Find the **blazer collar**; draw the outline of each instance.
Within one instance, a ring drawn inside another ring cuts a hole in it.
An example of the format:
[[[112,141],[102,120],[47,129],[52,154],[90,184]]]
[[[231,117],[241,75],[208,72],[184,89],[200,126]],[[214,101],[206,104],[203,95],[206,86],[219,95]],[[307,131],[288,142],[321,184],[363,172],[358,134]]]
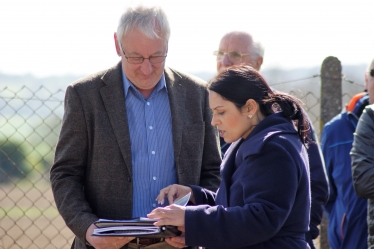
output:
[[[182,143],[182,136],[185,118],[184,118],[186,99],[186,90],[183,84],[183,77],[179,73],[174,70],[169,68],[165,68],[165,79],[168,92],[170,106],[172,119],[172,128],[174,148],[174,154],[176,159],[178,158],[181,151]]]

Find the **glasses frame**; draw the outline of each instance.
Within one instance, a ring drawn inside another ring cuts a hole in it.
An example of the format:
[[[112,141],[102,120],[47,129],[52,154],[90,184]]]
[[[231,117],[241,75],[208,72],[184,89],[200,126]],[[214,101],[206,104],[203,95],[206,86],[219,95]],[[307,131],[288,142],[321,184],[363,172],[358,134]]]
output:
[[[252,54],[248,53],[243,53],[235,51],[227,51],[229,52],[218,50],[213,52],[213,55],[216,56],[216,60],[219,62],[223,60],[225,55],[227,55],[227,56],[231,62],[241,62],[243,60],[243,56],[247,56]],[[236,53],[240,55],[240,60],[238,61],[232,60],[230,57],[230,53]],[[223,52],[222,60],[221,58],[219,61],[218,57],[218,54],[219,52]]]
[[[130,57],[126,56],[126,55],[123,49],[122,44],[120,44],[121,49],[125,58],[126,58],[127,62],[131,64],[142,64],[146,58],[147,59],[148,59],[151,64],[156,64],[164,62],[167,56],[167,52],[166,50],[166,54],[165,56],[152,56],[147,58],[141,57]],[[156,58],[160,58],[162,57],[163,59],[164,60],[157,62],[152,62],[152,59]],[[138,59],[142,59],[141,62],[134,62],[132,61],[131,63],[131,59],[135,59],[134,58]]]

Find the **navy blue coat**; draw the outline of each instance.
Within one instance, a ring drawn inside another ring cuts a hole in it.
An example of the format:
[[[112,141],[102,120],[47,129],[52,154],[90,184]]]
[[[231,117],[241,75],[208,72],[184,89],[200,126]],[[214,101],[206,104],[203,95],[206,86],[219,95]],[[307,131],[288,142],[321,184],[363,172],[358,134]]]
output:
[[[305,239],[305,234],[308,230],[310,207],[309,164],[306,150],[292,124],[284,118],[282,112],[268,116],[260,122],[245,140],[241,139],[233,144],[227,152],[221,166],[222,181],[219,190],[215,193],[197,186],[191,186],[197,204],[208,204],[210,205],[188,206],[185,214],[186,244],[203,246],[209,248],[220,248],[277,249],[281,248],[294,249],[309,248]]]
[[[326,205],[329,195],[329,189],[327,177],[325,170],[324,162],[322,157],[317,138],[316,138],[314,129],[310,121],[312,136],[312,138],[315,143],[310,143],[308,147],[307,151],[309,158],[310,179],[311,183],[311,208],[309,230],[306,234],[306,238],[311,248],[315,248],[313,243],[313,239],[316,239],[319,235],[319,230],[318,226],[321,224],[325,203]],[[226,143],[221,136],[220,138],[221,150],[222,155],[224,155],[226,151],[231,145]]]
[[[357,102],[356,107],[352,112],[346,112],[341,113],[325,124],[322,134],[321,143],[330,185],[330,197],[325,207],[325,211],[329,222],[328,231],[328,240],[331,248],[338,249],[361,249],[368,248],[367,241],[368,232],[367,231],[367,199],[361,198],[356,195],[352,182],[352,173],[350,153],[358,120],[364,108],[368,103],[368,95],[366,95]]]

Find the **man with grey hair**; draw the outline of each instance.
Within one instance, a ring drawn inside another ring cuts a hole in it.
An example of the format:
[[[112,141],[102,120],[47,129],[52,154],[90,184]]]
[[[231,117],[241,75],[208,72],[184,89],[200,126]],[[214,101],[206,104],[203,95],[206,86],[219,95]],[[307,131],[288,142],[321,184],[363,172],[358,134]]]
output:
[[[174,248],[160,239],[138,239],[122,237],[105,237],[91,236],[95,227],[94,222],[100,218],[107,219],[129,219],[135,217],[143,217],[156,207],[161,206],[155,201],[160,189],[174,183],[198,185],[215,191],[220,184],[219,167],[221,160],[216,129],[210,125],[212,115],[208,102],[208,92],[204,81],[165,66],[170,30],[166,14],[158,7],[146,7],[141,5],[126,10],[120,19],[117,31],[114,35],[115,49],[121,61],[113,67],[89,76],[68,86],[65,97],[65,110],[54,162],[50,174],[52,189],[58,210],[68,226],[76,236],[72,248],[168,248]]]
[[[217,71],[220,72],[233,65],[246,64],[251,66],[259,71],[263,62],[264,52],[263,46],[258,42],[254,40],[251,34],[241,31],[234,31],[226,34],[221,39],[218,50],[213,53],[216,57],[217,63]],[[310,143],[307,150],[309,157],[310,170],[311,188],[311,197],[312,201],[311,205],[310,224],[310,230],[306,234],[306,239],[312,249],[314,248],[313,239],[317,238],[319,234],[318,226],[321,222],[323,214],[323,208],[328,199],[329,191],[327,178],[321,153],[318,143]],[[227,150],[230,144],[227,144],[222,138],[220,139],[222,154]],[[312,128],[312,137],[317,141],[314,134],[314,130]]]

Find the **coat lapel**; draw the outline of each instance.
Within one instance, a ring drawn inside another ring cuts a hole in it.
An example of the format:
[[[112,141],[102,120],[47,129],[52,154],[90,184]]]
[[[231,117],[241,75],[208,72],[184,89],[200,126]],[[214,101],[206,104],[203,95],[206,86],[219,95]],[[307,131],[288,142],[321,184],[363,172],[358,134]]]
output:
[[[225,207],[229,207],[230,205],[230,195],[229,197],[231,182],[231,178],[235,170],[235,160],[237,151],[241,143],[241,139],[231,144],[225,155],[225,156],[221,164],[221,175],[222,179],[221,188],[218,190],[220,191],[222,195],[220,197],[220,204],[224,205]],[[222,184],[224,189],[222,191]]]
[[[130,178],[132,175],[132,165],[131,150],[129,130],[126,111],[123,83],[122,82],[122,76],[121,61],[117,66],[107,71],[107,73],[103,75],[102,79],[106,86],[100,89],[100,91],[104,104],[106,110],[111,124],[118,142],[119,147],[123,156]]]
[[[186,103],[185,98],[186,100],[186,90],[183,84],[182,78],[180,75],[168,68],[165,68],[165,76],[166,84],[168,92],[170,106],[172,119],[172,128],[174,148],[175,161],[178,158],[181,151],[182,141],[182,136],[184,124],[185,119],[183,115],[185,112],[185,108],[184,104]]]

